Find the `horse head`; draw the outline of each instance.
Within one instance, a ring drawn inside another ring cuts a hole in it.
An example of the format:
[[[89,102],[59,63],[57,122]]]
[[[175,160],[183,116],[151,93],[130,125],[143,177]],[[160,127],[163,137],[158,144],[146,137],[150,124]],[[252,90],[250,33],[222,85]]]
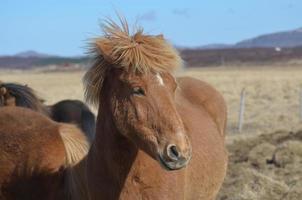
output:
[[[162,35],[157,36],[145,35],[141,29],[134,34],[130,35],[127,22],[122,20],[122,27],[111,21],[103,26],[104,30],[104,36],[95,40],[93,51],[96,56],[95,64],[85,76],[86,86],[86,94],[87,100],[97,105],[111,118],[119,133],[131,141],[140,149],[156,160],[167,170],[175,170],[185,167],[191,158],[191,145],[186,133],[187,131],[181,118],[176,109],[175,94],[177,87],[176,81],[172,74],[173,69],[182,65],[182,61],[173,47],[164,39]]]

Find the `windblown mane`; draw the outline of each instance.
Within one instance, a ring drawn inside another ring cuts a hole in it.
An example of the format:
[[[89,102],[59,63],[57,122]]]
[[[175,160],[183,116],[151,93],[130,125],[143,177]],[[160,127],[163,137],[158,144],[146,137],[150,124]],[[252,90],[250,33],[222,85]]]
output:
[[[97,105],[99,101],[99,96],[102,88],[103,82],[109,69],[113,67],[122,68],[128,71],[144,73],[151,71],[171,71],[181,66],[182,65],[182,61],[177,51],[163,37],[163,35],[145,35],[142,28],[137,29],[134,34],[130,34],[128,24],[125,19],[120,17],[121,26],[111,20],[105,20],[102,26],[103,35],[92,42],[91,48],[91,52],[94,56],[94,63],[91,69],[86,74],[84,77],[85,92],[86,100],[90,103]]]
[[[61,136],[65,147],[66,153],[66,161],[65,165],[68,167],[71,167],[77,164],[87,155],[90,146],[88,140],[85,135],[81,130],[74,125],[73,125],[62,123],[59,130]]]
[[[67,199],[75,199],[73,200],[82,199],[88,199],[86,179],[86,157],[88,153],[90,145],[89,142],[84,133],[82,133],[80,129],[73,125],[66,124],[62,123],[59,130],[64,144],[66,153],[65,164],[66,169],[65,174],[65,192],[67,196],[66,200]]]
[[[31,109],[40,112],[45,113],[49,112],[44,107],[40,99],[31,88],[25,85],[22,85],[14,83],[5,83],[1,82],[0,88],[4,91],[2,95],[3,97],[5,97],[0,99],[0,105],[4,105],[4,101],[11,97],[14,98],[15,107],[16,106],[23,107]]]

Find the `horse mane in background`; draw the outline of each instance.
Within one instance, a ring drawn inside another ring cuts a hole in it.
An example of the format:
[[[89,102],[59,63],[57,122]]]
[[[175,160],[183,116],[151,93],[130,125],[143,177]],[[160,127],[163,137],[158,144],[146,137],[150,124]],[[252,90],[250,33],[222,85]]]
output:
[[[82,101],[78,100],[63,100],[58,102],[53,105],[48,107],[50,111],[50,115],[53,120],[59,122],[71,123],[71,122],[75,123],[84,131],[91,142],[94,139],[96,122],[95,121],[95,116],[91,111],[88,106],[83,103]]]
[[[13,83],[8,83],[0,82],[0,89],[3,93],[0,93],[0,101],[1,101],[0,105],[7,105],[14,106],[12,105],[28,108],[44,114],[48,114],[48,111],[46,107],[42,104],[40,100],[32,89],[26,85],[24,85]]]

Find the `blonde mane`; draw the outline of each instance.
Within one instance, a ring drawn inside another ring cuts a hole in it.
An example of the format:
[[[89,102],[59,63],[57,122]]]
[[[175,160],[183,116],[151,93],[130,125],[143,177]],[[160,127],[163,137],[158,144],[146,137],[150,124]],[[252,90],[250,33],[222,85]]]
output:
[[[156,35],[158,36],[144,34],[142,28],[137,29],[134,34],[130,34],[128,23],[125,19],[120,17],[121,27],[112,20],[106,20],[102,25],[103,35],[92,42],[91,48],[91,52],[94,56],[94,63],[91,69],[86,74],[84,77],[85,92],[86,100],[90,103],[97,105],[99,102],[99,97],[105,77],[109,69],[114,67],[118,68],[122,68],[129,72],[136,72],[145,73],[151,71],[172,71],[182,65],[182,61],[176,49],[172,47],[172,45],[167,42],[162,35]]]
[[[90,146],[88,140],[84,134],[76,126],[62,123],[59,129],[65,148],[66,153],[65,164],[65,194],[67,195],[66,199],[71,199],[75,200],[88,199],[88,195],[86,173],[86,162],[87,156]]]
[[[88,153],[90,145],[87,138],[86,137],[83,132],[74,125],[66,124],[62,123],[59,129],[60,134],[64,144],[66,153],[65,163],[65,167],[70,167],[74,166],[80,162]]]

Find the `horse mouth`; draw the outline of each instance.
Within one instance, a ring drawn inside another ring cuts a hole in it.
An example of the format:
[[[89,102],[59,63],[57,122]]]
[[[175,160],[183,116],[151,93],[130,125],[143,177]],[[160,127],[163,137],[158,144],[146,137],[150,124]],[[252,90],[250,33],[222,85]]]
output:
[[[181,169],[185,167],[186,167],[189,162],[191,158],[191,157],[188,159],[182,158],[177,161],[178,162],[174,161],[165,161],[161,155],[159,155],[158,158],[158,160],[161,166],[162,167],[166,170],[169,171],[173,171]]]

